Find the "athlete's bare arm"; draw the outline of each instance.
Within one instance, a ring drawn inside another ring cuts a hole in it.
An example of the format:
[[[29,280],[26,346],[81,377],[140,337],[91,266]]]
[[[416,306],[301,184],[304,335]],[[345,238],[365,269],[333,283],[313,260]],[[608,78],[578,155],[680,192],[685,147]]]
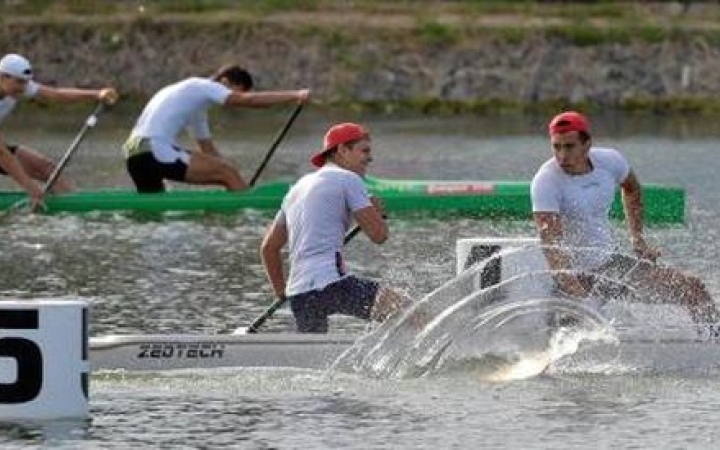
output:
[[[555,274],[555,278],[561,289],[570,296],[584,297],[587,293],[575,276],[568,272],[571,268],[570,257],[560,246],[562,235],[562,226],[560,217],[558,213],[550,212],[536,212],[534,215],[534,220],[539,233],[545,257],[549,267]]]
[[[373,197],[371,200],[373,204],[365,208],[360,209],[354,213],[354,218],[361,230],[369,237],[371,241],[377,244],[382,244],[389,238],[389,232],[387,224],[384,218],[383,207],[378,198]]]
[[[281,103],[305,103],[309,97],[309,89],[301,90],[279,91],[250,92],[234,91],[226,98],[225,105],[232,106],[261,107],[266,107]]]
[[[261,257],[266,273],[274,292],[277,297],[284,297],[286,284],[283,268],[281,251],[287,242],[288,238],[287,228],[284,224],[278,223],[276,219],[270,226],[264,238],[260,249]]]
[[[633,250],[638,257],[652,260],[656,260],[660,255],[660,251],[650,246],[645,242],[643,234],[643,213],[642,192],[641,185],[632,169],[621,185],[622,200],[627,224],[631,239]]]
[[[91,89],[86,89],[59,87],[51,87],[39,84],[39,88],[35,98],[54,101],[66,101],[70,102],[77,101],[88,101],[93,100],[104,101],[105,103],[112,104],[118,99],[118,92],[113,88]]]

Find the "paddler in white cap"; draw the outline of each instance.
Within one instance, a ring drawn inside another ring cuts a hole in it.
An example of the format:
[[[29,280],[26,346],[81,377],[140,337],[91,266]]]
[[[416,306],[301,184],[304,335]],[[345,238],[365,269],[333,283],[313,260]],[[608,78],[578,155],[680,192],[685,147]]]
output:
[[[42,190],[38,182],[46,182],[56,165],[37,151],[23,145],[8,143],[4,138],[1,127],[3,121],[10,113],[21,98],[34,98],[42,100],[64,102],[87,101],[101,101],[114,104],[118,97],[116,90],[110,87],[99,89],[83,89],[68,87],[51,87],[35,82],[32,66],[26,58],[18,54],[10,53],[0,58],[0,173],[9,175],[14,179],[27,191],[33,205],[37,204],[42,199]],[[66,177],[60,176],[53,186],[53,192],[64,192],[72,190],[72,184]]]

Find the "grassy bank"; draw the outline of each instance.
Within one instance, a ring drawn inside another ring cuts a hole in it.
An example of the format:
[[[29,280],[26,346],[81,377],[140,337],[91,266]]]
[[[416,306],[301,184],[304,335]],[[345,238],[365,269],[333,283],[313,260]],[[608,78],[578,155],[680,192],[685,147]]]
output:
[[[165,0],[148,1],[132,0],[121,1],[83,0],[52,1],[48,0],[5,0],[1,5],[0,22],[45,22],[122,23],[137,21],[158,21],[171,23],[202,24],[237,22],[257,23],[265,21],[290,25],[299,28],[330,28],[351,29],[357,27],[404,31],[432,42],[456,41],[480,33],[507,39],[523,39],[536,33],[566,39],[581,46],[610,42],[624,43],[636,39],[652,42],[687,37],[701,37],[720,42],[720,4],[708,2],[634,2],[612,1],[558,2],[473,0],[455,1],[429,0],[355,0],[351,2],[331,0]]]
[[[350,1],[324,0],[158,0],[151,1],[133,0],[106,1],[102,0],[6,0],[1,4],[4,11],[18,14],[47,15],[62,13],[87,15],[116,14],[141,9],[149,13],[206,13],[242,10],[249,13],[263,14],[293,11],[302,12],[358,12],[383,14],[398,13],[407,15],[426,14],[459,14],[470,18],[490,14],[512,14],[529,17],[560,18],[576,20],[589,18],[639,20],[655,20],[649,14],[658,19],[681,15],[691,19],[702,15],[707,21],[718,17],[708,16],[708,11],[718,12],[718,7],[714,2],[630,1],[599,0],[587,1],[473,0],[357,0]]]
[[[611,45],[661,46],[668,42],[698,43],[709,47],[720,46],[720,5],[715,3],[681,2],[621,2],[617,1],[559,2],[467,0],[463,1],[295,0],[221,0],[99,1],[0,0],[0,23],[8,30],[0,46],[9,48],[26,30],[30,41],[51,35],[56,42],[77,42],[87,35],[99,60],[116,61],[123,52],[129,59],[148,46],[127,44],[137,35],[152,30],[145,39],[166,38],[165,45],[214,32],[212,42],[232,42],[251,34],[247,42],[280,36],[286,41],[307,43],[324,52],[332,59],[337,78],[342,80],[326,90],[333,94],[316,100],[318,106],[325,108],[349,108],[358,112],[393,113],[408,111],[430,114],[492,114],[502,111],[549,111],[571,107],[593,110],[594,104],[547,98],[532,100],[484,97],[495,93],[488,88],[476,96],[459,100],[424,97],[422,91],[398,98],[364,101],[352,92],[352,84],[344,81],[351,76],[367,76],[384,63],[383,55],[363,53],[364,44],[392,43],[388,52],[401,48],[407,54],[423,54],[429,59],[444,53],[474,50],[480,42],[495,41],[512,44],[506,47],[489,45],[489,49],[529,46],[537,40],[578,48]],[[628,111],[648,111],[658,113],[683,113],[720,114],[720,97],[706,93],[692,96],[684,92],[671,92],[668,96],[639,94],[622,98],[611,106]],[[151,90],[136,89],[122,92],[133,109],[146,101]],[[125,81],[125,70],[116,70],[119,86]],[[172,66],[175,74],[188,72]],[[70,74],[70,79],[77,80],[79,74]],[[163,36],[157,29],[170,30]]]

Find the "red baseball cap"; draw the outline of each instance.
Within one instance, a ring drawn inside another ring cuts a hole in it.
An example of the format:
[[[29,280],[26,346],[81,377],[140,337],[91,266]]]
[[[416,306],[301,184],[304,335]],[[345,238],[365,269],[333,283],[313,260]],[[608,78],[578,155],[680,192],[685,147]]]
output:
[[[575,111],[568,111],[556,115],[550,122],[548,128],[550,134],[566,133],[572,131],[585,132],[589,132],[589,123],[585,116]]]
[[[325,162],[326,153],[337,146],[349,142],[366,138],[370,135],[365,128],[355,123],[341,123],[332,126],[327,132],[324,137],[324,141],[323,148],[317,152],[310,158],[310,162],[316,167],[322,167]]]

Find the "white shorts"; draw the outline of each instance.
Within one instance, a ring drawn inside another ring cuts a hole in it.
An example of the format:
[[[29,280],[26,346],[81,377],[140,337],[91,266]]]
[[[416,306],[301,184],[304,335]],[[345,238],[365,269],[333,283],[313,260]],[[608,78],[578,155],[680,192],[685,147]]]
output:
[[[172,143],[162,139],[150,138],[149,142],[152,153],[156,160],[161,163],[174,163],[180,161],[187,165],[189,164],[190,158],[190,152],[177,146]]]

